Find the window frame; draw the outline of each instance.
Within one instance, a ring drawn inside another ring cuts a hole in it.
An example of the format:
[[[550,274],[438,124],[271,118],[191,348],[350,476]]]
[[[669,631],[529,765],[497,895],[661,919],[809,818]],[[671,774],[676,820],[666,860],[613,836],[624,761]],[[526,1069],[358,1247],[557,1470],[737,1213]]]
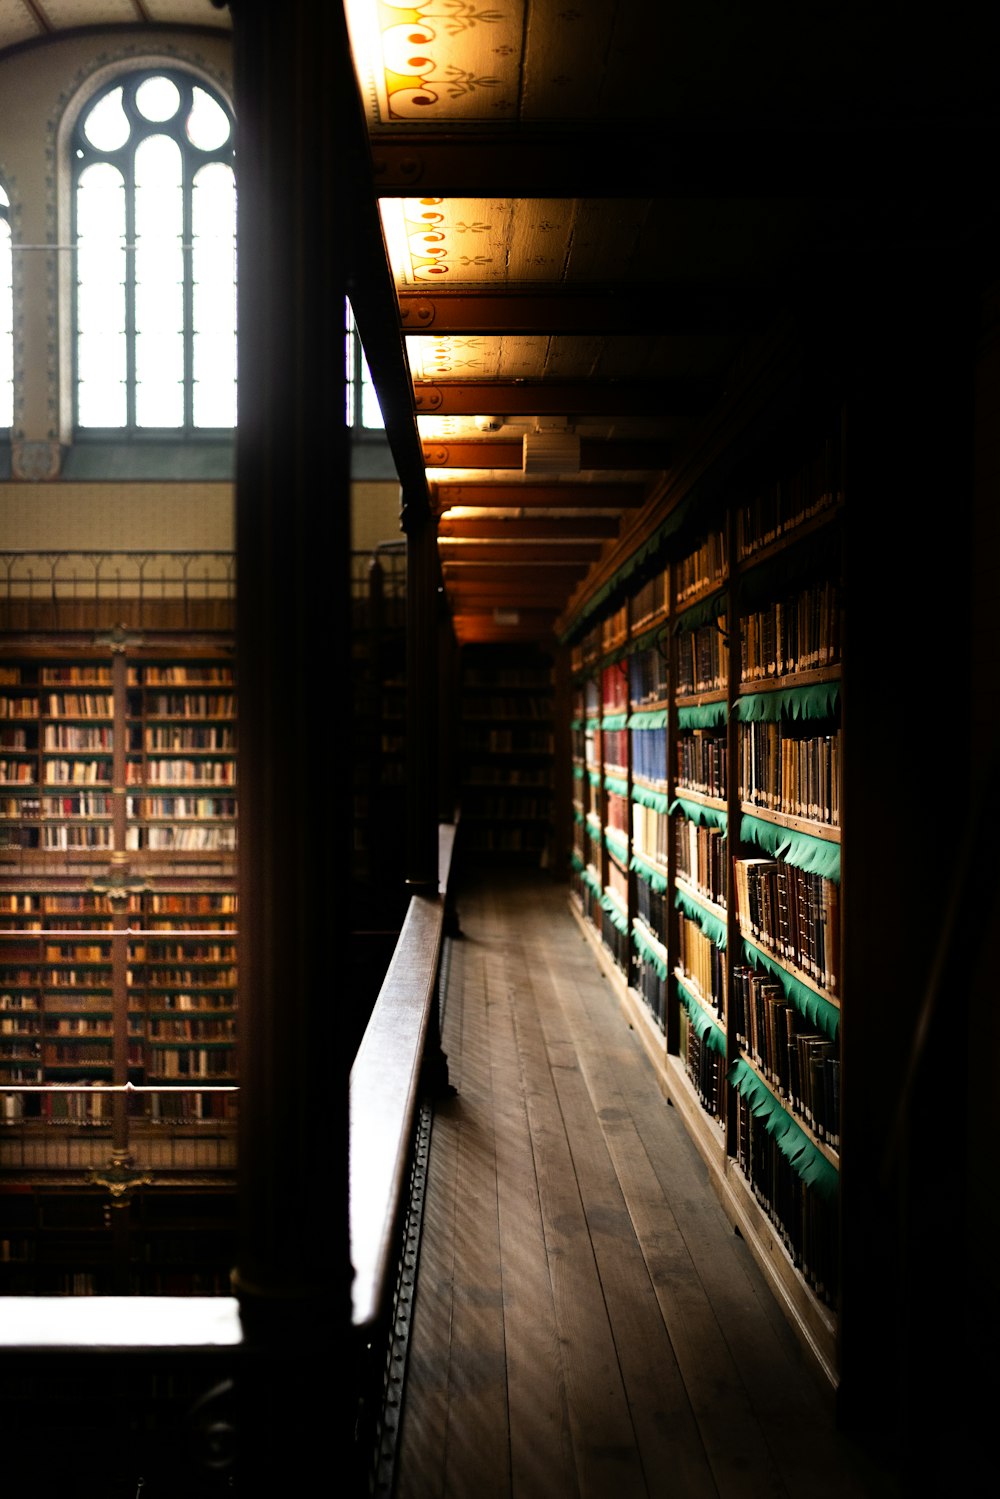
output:
[[[184,264],[183,297],[184,422],[176,426],[137,425],[135,418],[136,394],[135,367],[135,292],[134,259],[129,249],[126,253],[126,422],[119,426],[81,425],[79,420],[78,337],[78,310],[75,256],[68,286],[68,419],[73,444],[218,444],[220,439],[232,440],[236,426],[196,426],[193,420],[193,357],[194,325],[190,253],[193,180],[196,170],[216,160],[232,167],[235,176],[236,119],[232,104],[217,82],[174,60],[143,59],[94,80],[79,103],[65,142],[68,167],[68,218],[71,244],[77,244],[78,183],[86,167],[102,161],[112,164],[122,173],[126,203],[126,245],[134,244],[135,185],[134,160],[137,145],[150,136],[166,134],[178,142],[181,157]],[[187,119],[195,88],[201,88],[222,108],[230,123],[230,135],[222,146],[206,151],[187,141],[177,123]],[[122,88],[122,106],[131,125],[128,141],[115,150],[102,150],[84,138],[84,122],[101,99],[117,88]],[[151,122],[136,108],[135,95],[142,83],[153,77],[167,77],[179,88],[182,102],[173,121]]]

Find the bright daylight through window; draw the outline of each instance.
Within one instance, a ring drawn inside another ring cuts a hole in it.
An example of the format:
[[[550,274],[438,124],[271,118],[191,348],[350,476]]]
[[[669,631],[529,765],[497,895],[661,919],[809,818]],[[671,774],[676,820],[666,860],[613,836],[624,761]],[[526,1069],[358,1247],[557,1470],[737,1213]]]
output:
[[[186,432],[234,427],[236,423],[236,203],[232,117],[220,98],[183,73],[166,70],[134,74],[107,87],[81,115],[74,141],[76,276],[76,419],[78,428]]]

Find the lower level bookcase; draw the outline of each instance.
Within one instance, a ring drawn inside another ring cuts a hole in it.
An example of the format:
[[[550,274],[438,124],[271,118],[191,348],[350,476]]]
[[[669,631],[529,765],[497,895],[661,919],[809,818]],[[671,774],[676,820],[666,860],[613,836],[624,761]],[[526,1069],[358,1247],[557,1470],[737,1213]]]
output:
[[[624,1014],[651,1059],[667,1102],[679,1111],[687,1131],[708,1168],[710,1179],[734,1228],[745,1241],[786,1317],[815,1361],[819,1375],[834,1390],[838,1385],[837,1316],[806,1284],[776,1226],[758,1202],[737,1158],[727,1154],[723,1124],[706,1109],[680,1056],[667,1051],[666,1036],[646,998],[629,985],[614,952],[603,937],[595,920],[602,914],[599,907],[589,913],[575,892],[569,899],[570,908],[621,1005]]]

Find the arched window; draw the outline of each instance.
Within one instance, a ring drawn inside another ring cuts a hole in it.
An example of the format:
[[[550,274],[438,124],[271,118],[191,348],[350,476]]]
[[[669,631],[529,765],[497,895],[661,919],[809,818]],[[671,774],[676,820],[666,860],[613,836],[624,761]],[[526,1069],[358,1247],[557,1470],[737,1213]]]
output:
[[[9,198],[4,188],[0,185],[0,429],[9,429],[13,421],[13,313],[12,246]]]
[[[75,277],[75,426],[79,429],[186,434],[236,425],[236,218],[233,119],[226,103],[205,84],[178,70],[166,68],[132,73],[105,86],[79,116],[72,140]]]

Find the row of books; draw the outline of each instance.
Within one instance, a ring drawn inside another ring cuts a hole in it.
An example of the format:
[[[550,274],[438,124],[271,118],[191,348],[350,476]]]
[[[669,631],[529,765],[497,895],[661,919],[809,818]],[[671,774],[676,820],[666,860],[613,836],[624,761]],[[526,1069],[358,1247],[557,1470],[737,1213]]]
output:
[[[835,1149],[839,1147],[839,1048],[831,1038],[813,1028],[789,999],[781,985],[765,972],[740,964],[733,969],[733,1016],[739,1042],[779,1097],[788,1103],[819,1139]]]
[[[677,638],[677,697],[724,690],[727,678],[727,648],[724,635],[715,622],[684,632]]]
[[[738,1097],[737,1160],[753,1194],[807,1284],[824,1304],[836,1308],[839,1283],[838,1206],[836,1201],[808,1188],[763,1121],[757,1118],[746,1099]]]
[[[728,844],[720,828],[700,824],[678,815],[674,820],[674,833],[678,876],[719,906],[725,907],[727,900],[727,880]]]
[[[728,980],[725,952],[705,933],[696,921],[682,914],[678,926],[678,953],[679,975],[689,988],[693,985],[705,1006],[720,1022],[725,1023]]]
[[[680,1038],[679,1055],[703,1108],[712,1118],[721,1123],[723,1116],[725,1089],[725,1056],[709,1045],[691,1022],[685,1008],[681,1005],[680,1016]]]
[[[801,869],[782,860],[762,856],[733,860],[736,907],[742,930],[763,948],[808,974],[818,986],[835,996],[839,987],[840,951],[840,890],[838,882]]]
[[[766,608],[740,617],[741,681],[749,682],[827,667],[840,661],[841,653],[839,591],[835,584],[825,581],[804,589],[797,594],[773,601]]]
[[[745,801],[778,813],[817,821],[833,826],[840,826],[840,793],[842,761],[840,732],[801,734],[789,733],[785,725],[772,722],[740,723],[740,797]]]

